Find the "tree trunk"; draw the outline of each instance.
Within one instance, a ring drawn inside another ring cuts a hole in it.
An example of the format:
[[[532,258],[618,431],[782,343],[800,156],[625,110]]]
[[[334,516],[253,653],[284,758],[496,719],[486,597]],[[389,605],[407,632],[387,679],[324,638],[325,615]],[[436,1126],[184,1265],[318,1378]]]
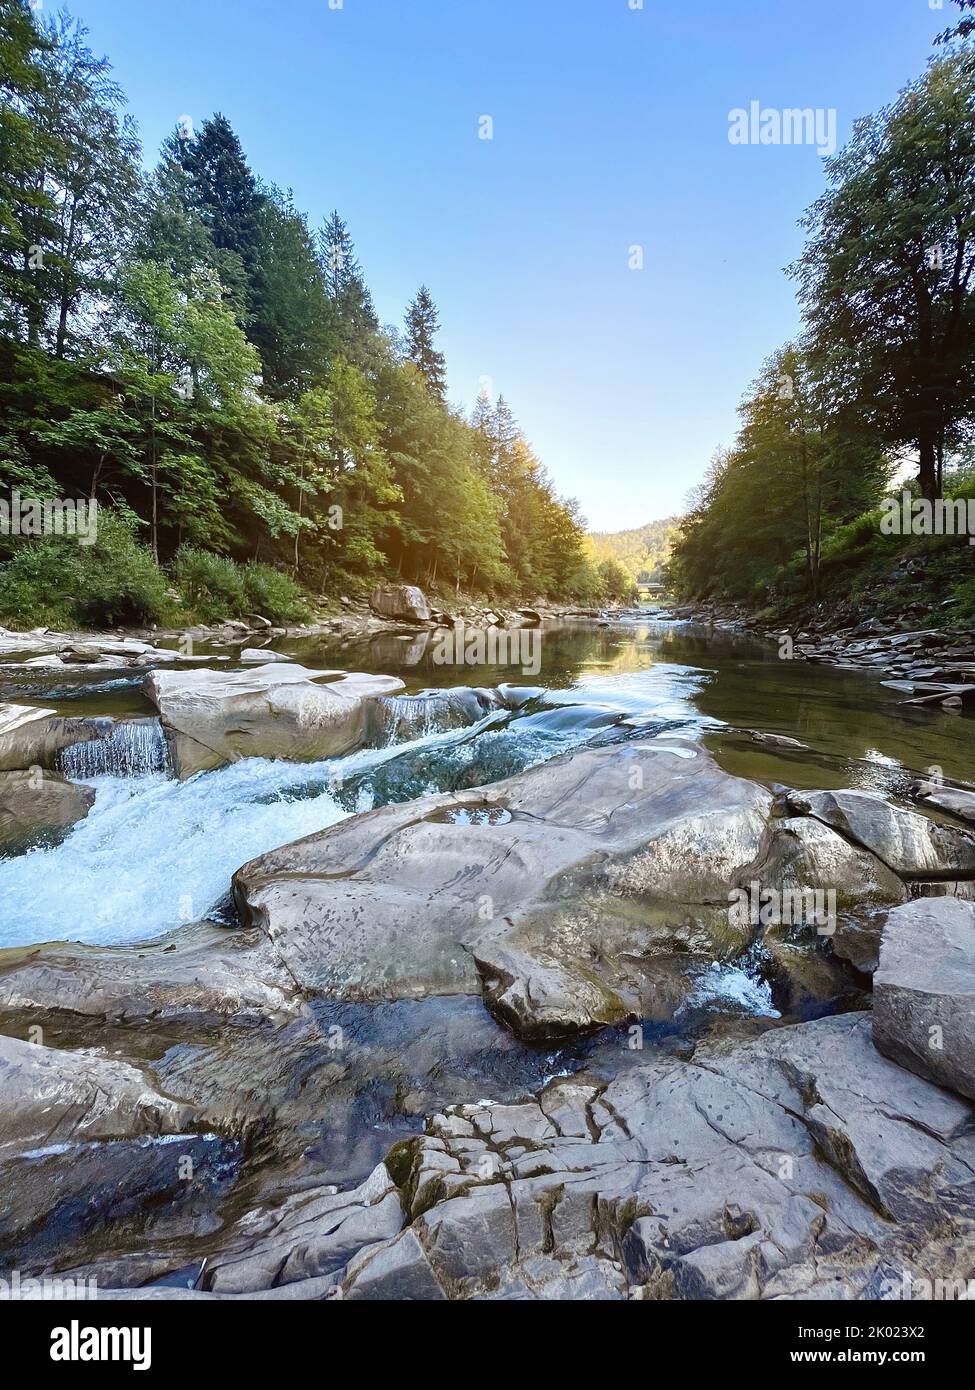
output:
[[[937,448],[935,430],[925,425],[918,442],[919,446],[919,482],[922,494],[925,499],[933,502],[939,495],[937,480]]]

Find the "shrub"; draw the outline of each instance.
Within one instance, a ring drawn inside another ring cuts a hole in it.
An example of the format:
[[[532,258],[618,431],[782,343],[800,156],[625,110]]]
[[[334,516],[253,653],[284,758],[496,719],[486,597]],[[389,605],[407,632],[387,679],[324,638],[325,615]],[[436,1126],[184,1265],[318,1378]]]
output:
[[[184,547],[176,555],[173,567],[176,582],[188,610],[203,622],[214,622],[226,618],[238,618],[248,613],[258,613],[274,622],[288,622],[303,619],[307,613],[300,588],[288,575],[267,564],[251,562],[239,567],[231,558],[191,547]]]
[[[165,621],[169,610],[165,578],[147,548],[137,542],[131,522],[103,508],[98,513],[96,541],[86,546],[71,537],[27,538],[14,543],[10,559],[0,566],[0,620],[18,626],[44,625],[49,627],[135,625]]]
[[[248,611],[257,613],[276,623],[299,621],[307,616],[307,609],[300,588],[290,576],[268,565],[250,561],[242,570],[245,593],[249,607]]]
[[[203,622],[214,622],[226,618],[239,617],[246,611],[248,602],[241,570],[230,558],[191,547],[184,547],[177,552],[173,567],[177,585],[187,606]]]

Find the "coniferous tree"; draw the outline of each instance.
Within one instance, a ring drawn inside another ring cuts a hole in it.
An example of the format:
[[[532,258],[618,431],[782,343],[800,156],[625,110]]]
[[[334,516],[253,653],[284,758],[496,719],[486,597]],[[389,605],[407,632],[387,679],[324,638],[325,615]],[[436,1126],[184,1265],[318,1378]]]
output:
[[[264,383],[270,396],[296,400],[303,392],[324,379],[337,337],[335,311],[330,299],[314,241],[303,215],[295,209],[291,196],[272,190],[262,202],[259,214],[259,253],[252,294],[252,314],[247,333],[261,355]]]
[[[407,357],[417,366],[434,396],[441,401],[446,397],[446,369],[444,355],[435,348],[435,337],[440,325],[438,311],[428,289],[424,284],[409,307],[406,318],[406,340],[405,344]]]
[[[374,358],[374,339],[379,330],[378,318],[346,225],[335,210],[319,232],[319,247],[327,295],[332,305],[335,329],[336,350],[356,365],[363,366],[371,364]]]
[[[248,285],[248,303],[252,302],[260,245],[260,214],[262,199],[238,138],[226,117],[218,113],[204,122],[198,134],[180,143],[180,160],[189,177],[190,207],[203,221],[218,252],[229,252],[239,257]]]

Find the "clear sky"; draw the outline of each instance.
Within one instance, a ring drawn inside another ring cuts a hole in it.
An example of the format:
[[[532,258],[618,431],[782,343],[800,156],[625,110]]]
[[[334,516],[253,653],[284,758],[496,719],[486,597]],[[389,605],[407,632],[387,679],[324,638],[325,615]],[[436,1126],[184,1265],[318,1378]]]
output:
[[[674,513],[718,446],[735,436],[737,402],[767,355],[798,325],[793,286],[783,272],[803,243],[796,220],[823,188],[822,158],[814,146],[729,144],[729,113],[735,108],[835,108],[840,144],[856,118],[885,104],[925,66],[936,33],[958,12],[933,0],[642,0],[528,0],[126,0],[69,0],[68,9],[88,25],[92,47],[109,54],[151,157],[180,117],[223,112],[236,128],[255,173],[293,191],[315,225],[335,206],[347,220],[383,322],[398,322],[420,282],[428,282],[441,311],[451,399],[470,409],[483,377],[506,398],[562,493],[578,497],[594,529],[619,529]],[[478,139],[481,116],[493,117],[494,139]],[[629,269],[633,246],[644,247],[644,270]]]

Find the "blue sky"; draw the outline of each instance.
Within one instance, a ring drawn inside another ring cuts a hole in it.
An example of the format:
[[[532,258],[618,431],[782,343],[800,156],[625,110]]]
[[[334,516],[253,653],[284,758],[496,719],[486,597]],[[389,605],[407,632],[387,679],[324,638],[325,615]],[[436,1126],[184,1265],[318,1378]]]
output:
[[[733,146],[728,139],[730,110],[747,106],[836,108],[840,144],[857,117],[887,103],[923,66],[955,6],[932,10],[928,0],[680,0],[574,0],[341,0],[205,0],[71,0],[67,8],[89,26],[91,45],[111,57],[151,159],[180,116],[224,111],[238,132],[255,173],[293,191],[316,224],[336,206],[349,225],[383,322],[401,321],[404,306],[424,280],[440,306],[452,401],[471,407],[483,377],[505,396],[562,493],[578,497],[593,528],[618,529],[674,513],[716,449],[735,435],[737,402],[767,355],[798,325],[793,287],[782,270],[801,250],[800,214],[823,188],[822,159],[813,146]],[[494,140],[478,139],[479,117],[493,117]],[[632,246],[644,247],[644,270],[628,268]]]

